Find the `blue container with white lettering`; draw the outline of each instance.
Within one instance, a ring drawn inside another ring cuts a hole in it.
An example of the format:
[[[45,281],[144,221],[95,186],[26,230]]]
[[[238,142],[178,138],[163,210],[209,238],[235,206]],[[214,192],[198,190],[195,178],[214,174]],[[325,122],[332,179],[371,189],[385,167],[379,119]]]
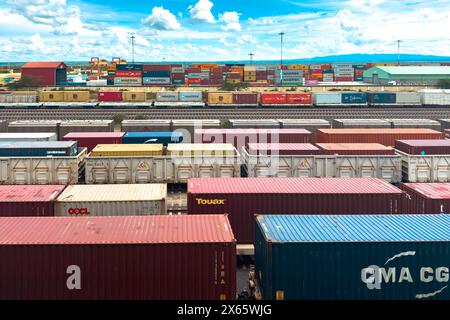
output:
[[[183,140],[183,134],[180,132],[128,132],[123,136],[122,143],[125,144],[162,144],[165,146],[170,143],[181,143]]]
[[[307,300],[413,300],[450,299],[449,273],[450,263],[450,215],[261,215],[256,217],[255,242],[255,273],[258,279],[264,299]]]
[[[32,141],[28,142],[22,141],[20,142],[0,142],[0,157],[45,157],[52,156],[56,157],[63,156],[76,156],[78,152],[77,143],[76,141]]]

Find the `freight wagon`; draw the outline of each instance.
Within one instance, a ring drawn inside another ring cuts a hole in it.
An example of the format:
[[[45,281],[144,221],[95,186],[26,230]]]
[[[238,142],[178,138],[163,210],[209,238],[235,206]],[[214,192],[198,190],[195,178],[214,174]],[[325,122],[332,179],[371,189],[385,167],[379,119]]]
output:
[[[450,215],[336,215],[328,216],[306,215],[260,215],[256,217],[255,236],[255,273],[264,299],[291,300],[449,300],[450,296],[448,271],[450,263]]]
[[[116,217],[10,217],[0,218],[0,295],[0,299],[9,300],[210,300],[236,300],[236,243],[228,220],[225,215],[205,215],[203,216],[138,216]]]

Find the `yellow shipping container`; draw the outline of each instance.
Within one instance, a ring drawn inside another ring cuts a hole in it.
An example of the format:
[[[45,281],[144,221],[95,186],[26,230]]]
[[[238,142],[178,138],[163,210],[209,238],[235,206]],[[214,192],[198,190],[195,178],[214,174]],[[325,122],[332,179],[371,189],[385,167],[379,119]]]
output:
[[[256,76],[256,71],[245,71],[244,74],[245,77],[247,75],[252,76]]]
[[[211,104],[232,104],[233,102],[233,97],[231,92],[211,92],[213,93],[208,93],[208,103]],[[231,83],[233,82],[229,81],[227,81]]]
[[[238,156],[237,151],[232,144],[205,144],[196,143],[192,144],[168,144],[167,151],[167,156],[182,157],[189,157],[196,156],[200,157],[217,156],[223,157],[228,156],[233,157]]]
[[[158,156],[162,156],[163,152],[163,144],[99,144],[91,151],[90,156],[93,157],[127,157]]]
[[[123,97],[123,101],[130,102],[145,102],[146,100],[146,93],[144,92],[133,92],[125,91],[122,93]]]
[[[88,102],[90,99],[90,92],[88,91],[65,91],[64,94],[64,101],[69,102]]]
[[[62,91],[41,91],[39,97],[41,102],[63,102],[64,100],[64,92]]]

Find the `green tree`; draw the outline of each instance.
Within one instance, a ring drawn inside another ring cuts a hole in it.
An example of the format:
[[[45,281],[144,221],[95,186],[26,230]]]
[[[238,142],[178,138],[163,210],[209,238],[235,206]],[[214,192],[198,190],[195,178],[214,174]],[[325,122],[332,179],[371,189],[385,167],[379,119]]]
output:
[[[144,120],[148,119],[148,116],[144,114],[139,114],[135,116],[135,120]]]
[[[122,114],[116,114],[113,116],[113,120],[115,124],[120,124],[127,118],[126,115]]]
[[[22,76],[20,80],[8,83],[7,86],[8,90],[16,90],[26,88],[36,88],[40,86],[40,80],[37,78],[28,76],[24,75],[26,76]]]
[[[221,91],[239,91],[247,89],[249,85],[247,84],[249,83],[236,83],[236,84],[225,81],[220,88]]]
[[[223,119],[221,120],[220,121],[220,128],[226,128],[224,129],[231,128],[231,122],[229,120]]]

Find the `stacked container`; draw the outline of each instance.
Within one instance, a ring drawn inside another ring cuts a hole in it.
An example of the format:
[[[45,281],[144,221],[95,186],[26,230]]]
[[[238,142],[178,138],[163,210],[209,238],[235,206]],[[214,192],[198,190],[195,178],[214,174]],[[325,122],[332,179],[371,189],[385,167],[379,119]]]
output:
[[[202,119],[198,120],[172,120],[172,131],[180,131],[183,135],[183,142],[190,143],[194,141],[195,133],[195,129],[216,129],[220,127],[220,120],[211,120]]]
[[[141,70],[116,70],[115,72],[114,81],[114,85],[119,86],[138,86],[142,85],[143,74]]]
[[[62,121],[59,126],[59,137],[62,138],[69,133],[74,132],[114,132],[113,124],[113,120],[70,120],[68,121]]]
[[[66,134],[63,138],[64,141],[76,141],[79,148],[86,148],[89,153],[94,148],[99,144],[122,144],[122,139],[125,133],[119,132],[74,132]]]
[[[316,135],[317,129],[324,128],[331,128],[330,124],[327,120],[321,119],[278,119],[282,128],[300,128],[305,129],[311,132],[311,142],[316,142]]]
[[[386,119],[386,121],[390,122],[393,129],[394,128],[423,128],[430,129],[438,131],[441,131],[441,125],[439,121],[432,120],[428,119]]]
[[[53,133],[58,134],[61,121],[53,120],[21,120],[17,121],[9,122],[8,127],[8,132],[22,133],[23,132],[33,132]]]
[[[391,128],[391,123],[385,120],[379,119],[333,119],[332,124],[333,128]]]
[[[158,132],[165,131],[171,131],[171,120],[124,120],[121,125],[122,127],[122,131],[129,132],[141,132],[154,131]]]
[[[409,214],[450,214],[450,183],[401,183],[400,188],[406,192],[407,196],[404,201],[403,208],[404,213]]]
[[[143,68],[143,78],[142,78],[144,86],[163,86],[171,84],[171,65],[144,65]]]
[[[13,142],[34,141],[57,141],[57,135],[54,133],[0,133],[0,142]]]

